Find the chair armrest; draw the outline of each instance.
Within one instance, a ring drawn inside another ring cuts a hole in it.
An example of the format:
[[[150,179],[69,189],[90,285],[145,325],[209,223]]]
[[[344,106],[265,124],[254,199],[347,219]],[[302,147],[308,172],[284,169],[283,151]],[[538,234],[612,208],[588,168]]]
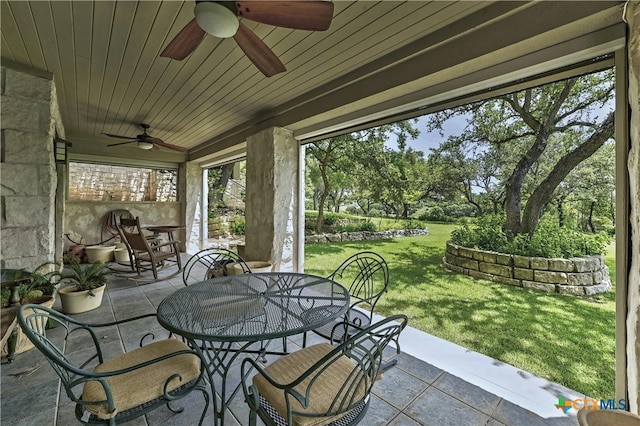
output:
[[[284,384],[276,381],[269,375],[265,371],[262,366],[257,363],[253,358],[245,358],[241,365],[241,377],[247,377],[250,368],[255,368],[257,372],[263,376],[270,384],[277,388],[287,392],[294,396],[301,404],[305,404],[305,396],[296,391],[292,388],[302,381],[308,375],[303,373],[303,376],[293,382]],[[252,388],[258,391],[253,385],[247,386],[246,380],[242,380],[243,393],[248,399],[250,394],[249,388]],[[246,367],[248,363],[251,367]]]
[[[106,327],[135,321],[147,318],[153,317],[157,317],[157,313],[149,313],[151,314],[146,314],[138,316],[110,322],[102,323],[89,323],[84,325],[94,328],[99,327]]]
[[[174,241],[167,242],[160,244],[155,244],[151,247],[154,249],[163,247],[171,245],[175,247],[177,250],[179,244],[182,242],[178,240],[172,240]]]
[[[105,371],[99,372],[92,371],[89,375],[93,379],[115,376],[128,373],[163,361],[168,359],[182,355],[194,355],[201,359],[202,359],[197,353],[196,351],[189,349],[182,350],[159,356],[155,358],[133,365],[129,367],[116,370]]]

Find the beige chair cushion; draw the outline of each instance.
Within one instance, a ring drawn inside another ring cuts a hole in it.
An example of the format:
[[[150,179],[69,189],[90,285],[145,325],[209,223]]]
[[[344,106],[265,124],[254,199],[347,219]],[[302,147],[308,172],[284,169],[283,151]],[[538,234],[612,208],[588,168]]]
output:
[[[334,360],[323,370],[314,383],[309,398],[309,406],[305,409],[295,398],[291,397],[292,410],[307,413],[323,413],[328,411],[336,395],[346,393],[341,388],[357,365],[343,354],[338,359]],[[278,383],[287,384],[298,378],[314,364],[334,349],[329,343],[322,343],[299,350],[281,358],[265,368],[265,372]],[[260,373],[253,378],[253,383],[260,393],[277,411],[283,418],[287,419],[287,411],[284,391],[271,385]],[[305,417],[293,414],[293,424],[299,426],[325,425],[342,417],[348,413],[342,413],[336,416],[326,417]],[[299,392],[304,395],[311,381],[316,376],[312,375],[295,388]],[[361,381],[356,388],[355,401],[365,397],[365,386]],[[361,379],[363,374],[357,374],[357,380]]]
[[[174,374],[179,374],[183,380],[173,379],[168,388],[169,392],[193,380],[198,377],[200,370],[199,358],[191,354],[184,354],[126,373],[107,378],[113,397],[116,409],[115,413],[109,413],[107,405],[86,406],[87,410],[102,419],[108,419],[113,417],[118,413],[133,408],[162,396],[166,380]],[[126,368],[172,353],[182,350],[189,349],[187,345],[177,339],[166,339],[142,347],[102,363],[95,368],[94,372],[107,372]],[[99,382],[93,381],[84,385],[82,397],[83,401],[104,401],[106,397],[103,387]]]

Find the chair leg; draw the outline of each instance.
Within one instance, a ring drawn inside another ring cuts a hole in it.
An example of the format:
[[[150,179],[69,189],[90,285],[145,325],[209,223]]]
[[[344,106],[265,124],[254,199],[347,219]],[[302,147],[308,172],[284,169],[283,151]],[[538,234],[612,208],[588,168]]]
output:
[[[205,400],[205,406],[201,415],[199,423],[199,426],[202,426],[203,423],[207,413],[209,407],[210,401],[209,395],[207,391],[207,388],[203,386],[199,388],[202,392]]]
[[[158,279],[158,273],[156,261],[155,261],[152,256],[151,259],[152,272],[153,272],[154,279]]]

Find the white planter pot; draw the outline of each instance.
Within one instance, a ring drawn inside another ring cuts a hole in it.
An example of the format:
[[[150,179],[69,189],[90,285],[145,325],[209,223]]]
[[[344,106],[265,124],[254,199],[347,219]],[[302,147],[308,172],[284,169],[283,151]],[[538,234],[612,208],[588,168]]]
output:
[[[119,263],[129,263],[129,254],[127,249],[125,248],[115,248],[114,253],[115,261]]]
[[[94,296],[90,296],[88,290],[86,291],[74,292],[75,286],[67,286],[59,289],[58,294],[60,298],[62,306],[62,311],[67,314],[75,314],[89,311],[98,308],[101,304],[106,285],[92,290]]]
[[[89,263],[94,263],[100,261],[106,263],[113,261],[115,246],[106,246],[99,245],[95,246],[87,246],[85,249],[87,255],[87,259]]]
[[[273,266],[271,263],[264,261],[247,261],[246,263],[252,273],[258,273],[271,272]],[[236,264],[234,267],[236,274],[242,274],[243,270],[241,265]]]

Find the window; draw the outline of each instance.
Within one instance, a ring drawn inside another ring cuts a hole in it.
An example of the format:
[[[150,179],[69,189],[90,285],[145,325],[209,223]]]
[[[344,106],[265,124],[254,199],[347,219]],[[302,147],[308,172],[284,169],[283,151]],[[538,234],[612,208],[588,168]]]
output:
[[[159,169],[84,163],[69,162],[69,183],[68,200],[116,201],[144,201],[177,202],[177,169]]]

